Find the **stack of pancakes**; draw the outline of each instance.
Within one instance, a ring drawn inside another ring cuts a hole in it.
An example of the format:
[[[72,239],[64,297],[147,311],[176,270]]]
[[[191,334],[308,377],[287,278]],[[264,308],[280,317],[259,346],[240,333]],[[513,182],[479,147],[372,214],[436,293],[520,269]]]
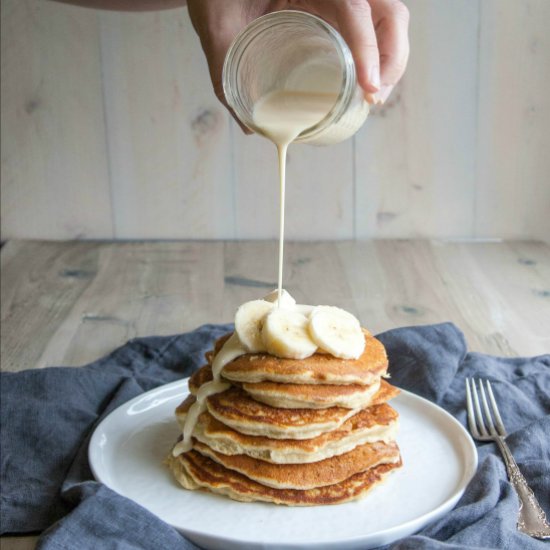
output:
[[[359,498],[389,473],[401,466],[400,452],[395,440],[399,414],[386,402],[400,392],[384,379],[388,363],[384,346],[365,330],[365,351],[355,360],[340,359],[325,353],[317,353],[305,359],[283,359],[263,353],[245,354],[228,363],[222,370],[222,379],[230,383],[231,388],[206,398],[206,409],[199,417],[193,433],[193,449],[178,456],[169,455],[167,463],[180,484],[187,489],[205,489],[241,501],[265,501],[280,504],[304,506],[341,503]],[[216,341],[214,350],[207,353],[208,363],[191,377],[189,383],[190,395],[176,408],[176,415],[181,427],[200,387],[212,379],[211,361],[230,335]]]

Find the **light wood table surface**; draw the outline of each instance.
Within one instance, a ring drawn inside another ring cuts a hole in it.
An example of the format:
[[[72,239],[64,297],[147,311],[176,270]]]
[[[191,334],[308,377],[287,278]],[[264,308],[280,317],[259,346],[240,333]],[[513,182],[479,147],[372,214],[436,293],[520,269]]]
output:
[[[239,303],[260,297],[276,287],[276,242],[58,242],[8,241],[1,250],[1,369],[11,371],[55,365],[79,366],[91,362],[137,336],[172,334],[187,331],[205,323],[230,322]],[[550,352],[550,246],[539,242],[493,242],[463,243],[438,241],[388,240],[384,241],[288,243],[285,250],[285,287],[301,303],[338,305],[357,315],[364,326],[375,333],[396,327],[453,321],[465,334],[470,350],[505,356],[537,355]],[[3,537],[1,546],[7,550],[33,548],[35,537]]]

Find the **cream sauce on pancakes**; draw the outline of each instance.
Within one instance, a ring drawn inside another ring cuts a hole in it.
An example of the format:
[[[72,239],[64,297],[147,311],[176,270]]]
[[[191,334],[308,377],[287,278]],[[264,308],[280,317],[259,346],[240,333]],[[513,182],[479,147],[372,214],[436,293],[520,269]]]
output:
[[[201,413],[194,436],[198,440],[215,451],[227,455],[243,454],[266,462],[282,464],[301,463],[310,463],[346,453],[352,450],[358,445],[379,441],[388,442],[395,440],[398,429],[398,414],[386,403],[361,410],[344,422],[340,428],[313,438],[300,440],[288,439],[274,439],[264,436],[253,436],[236,431],[213,417],[209,412]],[[184,424],[186,413],[185,403],[181,403],[176,412],[176,416],[180,425]]]
[[[192,449],[192,435],[200,414],[206,410],[206,398],[217,393],[223,392],[230,387],[229,383],[221,381],[221,372],[225,365],[237,357],[247,353],[235,332],[224,344],[215,357],[212,364],[212,368],[213,380],[203,385],[197,393],[195,402],[189,410],[186,419],[183,430],[183,440],[175,445],[172,455],[177,456]]]

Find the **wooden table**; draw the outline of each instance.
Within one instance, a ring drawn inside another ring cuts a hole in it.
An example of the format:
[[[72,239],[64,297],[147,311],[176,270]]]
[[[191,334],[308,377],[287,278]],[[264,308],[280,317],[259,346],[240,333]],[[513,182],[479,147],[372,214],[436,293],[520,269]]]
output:
[[[1,346],[2,370],[15,371],[54,365],[80,365],[90,362],[136,336],[172,334],[187,331],[201,324],[231,321],[238,304],[259,297],[276,287],[276,242],[57,242],[9,241],[1,250]],[[535,242],[454,242],[401,240],[387,241],[288,243],[285,252],[285,287],[301,303],[338,305],[354,313],[374,333],[395,327],[452,321],[464,331],[471,350],[505,356],[532,355],[550,352],[550,246]],[[2,549],[33,548],[35,537],[4,537]]]

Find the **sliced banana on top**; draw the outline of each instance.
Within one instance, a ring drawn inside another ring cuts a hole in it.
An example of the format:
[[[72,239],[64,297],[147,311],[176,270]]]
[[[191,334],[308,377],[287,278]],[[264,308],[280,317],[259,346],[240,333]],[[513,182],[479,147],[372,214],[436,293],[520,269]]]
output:
[[[274,290],[262,299],[247,302],[239,307],[235,316],[235,331],[241,343],[249,353],[265,352],[282,358],[305,359],[316,352],[329,354],[344,359],[356,359],[364,352],[365,340],[359,321],[350,313],[340,308],[331,306],[316,306],[299,305],[285,289],[281,292],[280,307],[278,307],[278,291]]]
[[[235,330],[241,342],[248,352],[253,353],[265,351],[266,349],[261,336],[261,332],[265,316],[274,309],[274,304],[263,300],[254,300],[242,304],[237,310],[235,317]]]
[[[365,346],[365,339],[359,321],[350,313],[340,308],[331,306],[317,306],[310,315],[309,320],[309,332],[312,339],[318,347],[328,352],[334,356],[345,359],[356,359],[360,357],[364,350]]]
[[[281,298],[278,304],[278,289],[275,289],[264,297],[263,300],[274,303],[279,307],[288,308],[293,308],[296,304],[296,300],[283,288],[281,292]]]
[[[317,346],[312,340],[309,333],[308,328],[309,321],[307,317],[297,311],[289,309],[278,308],[272,310],[264,319],[262,331],[262,338],[268,353],[283,358],[303,359],[309,357],[317,350]]]

